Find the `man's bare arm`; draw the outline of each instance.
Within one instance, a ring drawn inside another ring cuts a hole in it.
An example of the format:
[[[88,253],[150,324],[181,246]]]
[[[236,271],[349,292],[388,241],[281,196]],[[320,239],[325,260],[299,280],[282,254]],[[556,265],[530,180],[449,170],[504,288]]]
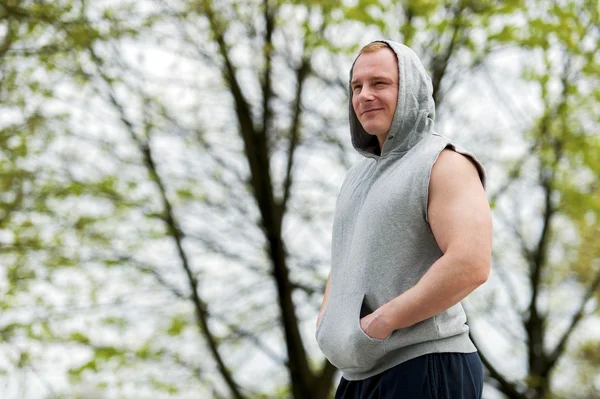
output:
[[[329,275],[326,285],[323,302],[322,303],[318,316],[317,321],[317,328],[321,320],[325,309],[329,300],[330,282],[330,277]]]
[[[464,156],[450,150],[443,150],[432,170],[429,189],[428,219],[434,235],[443,255],[439,260],[435,262],[416,285],[361,320],[361,325],[367,334],[375,338],[384,338],[396,329],[405,328],[440,313],[464,299],[472,291],[487,280],[491,261],[492,227],[491,213],[485,193],[475,166]]]

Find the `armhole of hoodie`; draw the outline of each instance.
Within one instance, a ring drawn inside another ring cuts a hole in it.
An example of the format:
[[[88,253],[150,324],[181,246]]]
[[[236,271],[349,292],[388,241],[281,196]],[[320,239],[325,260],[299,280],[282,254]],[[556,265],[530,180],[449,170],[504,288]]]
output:
[[[428,215],[429,193],[431,174],[433,167],[437,161],[442,151],[446,149],[449,149],[458,153],[464,156],[471,161],[476,168],[478,172],[480,180],[485,191],[486,188],[486,173],[484,168],[480,161],[471,153],[451,142],[447,142],[443,147],[436,152],[432,163],[429,165],[425,182],[424,208],[425,220],[429,223]]]

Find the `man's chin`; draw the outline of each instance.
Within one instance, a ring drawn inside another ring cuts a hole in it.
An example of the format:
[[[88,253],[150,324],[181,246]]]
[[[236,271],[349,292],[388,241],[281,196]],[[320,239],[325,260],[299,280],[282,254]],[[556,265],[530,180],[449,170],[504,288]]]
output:
[[[363,130],[369,135],[377,137],[383,135],[387,133],[388,132],[378,126],[366,125],[368,126],[363,126]]]

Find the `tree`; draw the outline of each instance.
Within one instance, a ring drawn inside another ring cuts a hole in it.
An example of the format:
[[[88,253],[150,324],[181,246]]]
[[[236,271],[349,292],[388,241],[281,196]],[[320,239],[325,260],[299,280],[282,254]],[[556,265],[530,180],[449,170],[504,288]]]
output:
[[[107,267],[115,276],[140,280],[139,273],[152,277],[173,296],[170,309],[155,309],[168,319],[156,335],[178,337],[197,327],[219,374],[233,397],[253,395],[242,391],[222,357],[223,337],[217,337],[209,320],[231,330],[232,341],[237,333],[264,347],[250,330],[231,325],[225,317],[210,313],[199,282],[202,269],[192,264],[192,250],[185,247],[185,241],[208,246],[223,245],[191,231],[183,226],[181,213],[191,207],[192,200],[206,208],[202,213],[209,216],[219,205],[196,188],[205,186],[192,176],[169,176],[169,160],[160,163],[155,142],[162,139],[180,139],[217,167],[230,166],[231,175],[237,183],[235,195],[252,195],[258,207],[247,201],[241,205],[260,216],[259,227],[250,236],[266,242],[271,256],[286,339],[291,341],[287,353],[292,386],[297,396],[307,396],[309,388],[318,396],[326,396],[331,385],[332,367],[316,372],[309,367],[309,356],[303,352],[299,323],[293,310],[292,287],[287,275],[282,236],[283,213],[289,204],[293,158],[301,131],[303,85],[310,73],[310,54],[321,40],[307,21],[301,21],[292,27],[311,33],[301,40],[306,47],[297,58],[285,58],[294,51],[283,42],[286,32],[278,34],[282,53],[277,53],[271,39],[279,9],[265,2],[261,7],[232,3],[225,13],[243,14],[261,12],[267,30],[258,32],[247,17],[234,28],[248,29],[252,40],[247,43],[264,54],[262,89],[265,98],[257,106],[249,101],[235,70],[242,67],[233,64],[230,46],[224,37],[227,20],[214,13],[211,3],[158,4],[165,16],[154,26],[174,28],[186,46],[203,63],[209,58],[189,31],[194,29],[193,22],[208,21],[212,35],[223,60],[212,63],[213,68],[225,65],[224,80],[230,87],[236,106],[239,128],[244,138],[251,173],[235,164],[227,165],[218,152],[207,155],[203,146],[212,145],[202,133],[204,123],[190,127],[172,113],[182,111],[170,108],[145,86],[146,75],[140,78],[124,68],[128,61],[123,51],[128,44],[118,36],[107,36],[105,42],[95,37],[82,41],[76,52],[70,53],[72,64],[67,72],[87,95],[96,95],[104,101],[90,101],[88,109],[106,112],[100,132],[90,128],[88,116],[69,115],[86,123],[85,129],[69,128],[69,139],[93,151],[83,154],[70,148],[56,153],[65,158],[64,168],[70,179],[57,190],[55,181],[51,188],[60,192],[62,210],[53,209],[57,217],[73,222],[62,226],[80,248],[68,261],[92,275]],[[154,334],[141,345],[124,345],[79,327],[73,328],[66,319],[59,323],[31,321],[14,327],[27,329],[29,339],[62,344],[71,343],[90,356],[70,368],[71,379],[76,383],[92,371],[127,368],[130,363],[159,362],[175,364],[201,383],[203,379],[198,362],[187,362],[181,349],[177,354],[166,345],[158,345]],[[104,332],[134,330],[135,320],[118,316],[118,307],[106,312],[97,312],[99,305],[117,305],[125,287],[117,287],[116,302],[106,301],[106,290],[101,287],[111,279],[90,278],[91,293],[77,292],[72,297],[92,310],[80,316]],[[109,22],[110,29],[121,27],[117,11],[123,16],[128,10],[105,9],[99,22],[89,17],[99,12],[81,3],[79,23],[91,30]],[[289,158],[281,184],[282,194],[274,193],[269,155],[287,142]],[[154,245],[168,245],[178,275],[170,279],[172,271],[144,257],[149,241]],[[297,90],[290,98],[274,81],[271,69],[284,67],[294,72]],[[117,230],[137,218],[143,221],[132,240]],[[109,208],[98,216],[72,206],[85,200],[92,206]],[[155,374],[150,381],[156,388],[171,392],[179,389]],[[103,136],[105,126],[116,127],[126,137]],[[68,26],[68,14],[56,15],[55,26]],[[291,117],[278,110],[284,104],[275,100],[288,101]],[[29,333],[32,324],[41,325],[43,334]],[[63,263],[58,271],[48,272],[50,281],[63,272]],[[70,93],[59,100],[80,100],[77,94]],[[131,151],[126,157],[120,157],[119,144]],[[149,40],[169,40],[168,34],[158,34]],[[130,37],[140,32],[139,27],[129,27]],[[152,16],[143,15],[143,24],[153,23]],[[109,268],[126,262],[128,269]],[[136,198],[136,189],[143,184],[142,194]],[[290,3],[281,7],[306,9]],[[119,175],[115,175],[114,167],[124,167]],[[263,248],[260,244],[256,250],[262,258]],[[95,166],[89,163],[90,154],[94,155]],[[183,21],[187,24],[180,30],[177,24]],[[48,227],[36,225],[38,231]]]
[[[82,51],[92,43],[130,36],[136,27],[132,20],[122,31],[119,19],[127,10],[128,5],[108,9],[92,22],[85,13],[85,4],[71,1],[51,2],[10,1],[0,4],[0,18],[4,32],[0,54],[0,98],[1,186],[2,191],[0,227],[2,234],[0,248],[2,292],[0,304],[4,314],[0,325],[2,358],[6,361],[1,365],[2,374],[11,376],[3,381],[2,396],[26,397],[30,395],[53,394],[60,388],[49,382],[49,371],[53,369],[52,351],[81,340],[83,336],[57,333],[56,325],[65,325],[78,317],[70,312],[94,279],[87,269],[78,267],[87,261],[84,251],[79,251],[77,235],[86,229],[86,223],[103,219],[88,210],[86,200],[95,195],[108,197],[118,193],[111,190],[114,179],[97,180],[90,183],[78,181],[66,163],[73,158],[72,148],[67,148],[73,137],[74,115],[81,110],[77,103],[68,105],[63,90],[81,86],[86,76],[77,75],[75,66],[81,61]],[[86,311],[85,304],[81,303],[78,311]],[[109,19],[112,24],[107,31],[105,26]]]
[[[600,271],[598,243],[590,238],[598,233],[598,179],[600,175],[597,161],[600,142],[594,127],[598,120],[591,110],[598,107],[598,60],[594,49],[600,38],[597,28],[599,12],[591,3],[574,1],[562,5],[541,3],[528,10],[528,21],[515,36],[537,61],[526,68],[525,77],[539,89],[543,108],[529,129],[522,131],[525,151],[506,160],[505,185],[494,195],[495,213],[500,232],[496,247],[503,248],[503,254],[498,251],[495,262],[500,285],[489,291],[486,300],[502,297],[510,299],[510,303],[494,309],[484,318],[500,332],[503,339],[511,341],[525,371],[517,378],[509,378],[490,350],[484,351],[485,364],[498,389],[510,398],[590,397],[598,395],[598,360],[592,348],[597,347],[598,339],[582,336],[586,323],[592,326],[599,313]],[[512,320],[510,331],[503,329],[500,324]],[[561,375],[571,375],[569,383],[561,381]],[[535,198],[532,202],[522,202],[523,196]],[[570,367],[570,361],[580,365],[575,368]]]

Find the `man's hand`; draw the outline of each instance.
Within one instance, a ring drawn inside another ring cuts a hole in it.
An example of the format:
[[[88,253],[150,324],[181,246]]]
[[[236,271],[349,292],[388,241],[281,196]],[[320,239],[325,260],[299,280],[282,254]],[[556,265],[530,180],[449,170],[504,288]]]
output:
[[[325,290],[324,297],[317,319],[316,325],[317,329],[319,325],[323,316],[325,309],[329,300],[330,283],[330,279],[331,277],[329,276],[327,281]]]
[[[363,331],[369,336],[373,338],[382,340],[388,337],[393,331],[393,329],[390,324],[386,319],[385,315],[381,312],[376,311],[364,317],[360,321],[360,326]]]
[[[324,308],[322,308],[318,315],[316,325],[316,329],[320,325],[324,311]]]

